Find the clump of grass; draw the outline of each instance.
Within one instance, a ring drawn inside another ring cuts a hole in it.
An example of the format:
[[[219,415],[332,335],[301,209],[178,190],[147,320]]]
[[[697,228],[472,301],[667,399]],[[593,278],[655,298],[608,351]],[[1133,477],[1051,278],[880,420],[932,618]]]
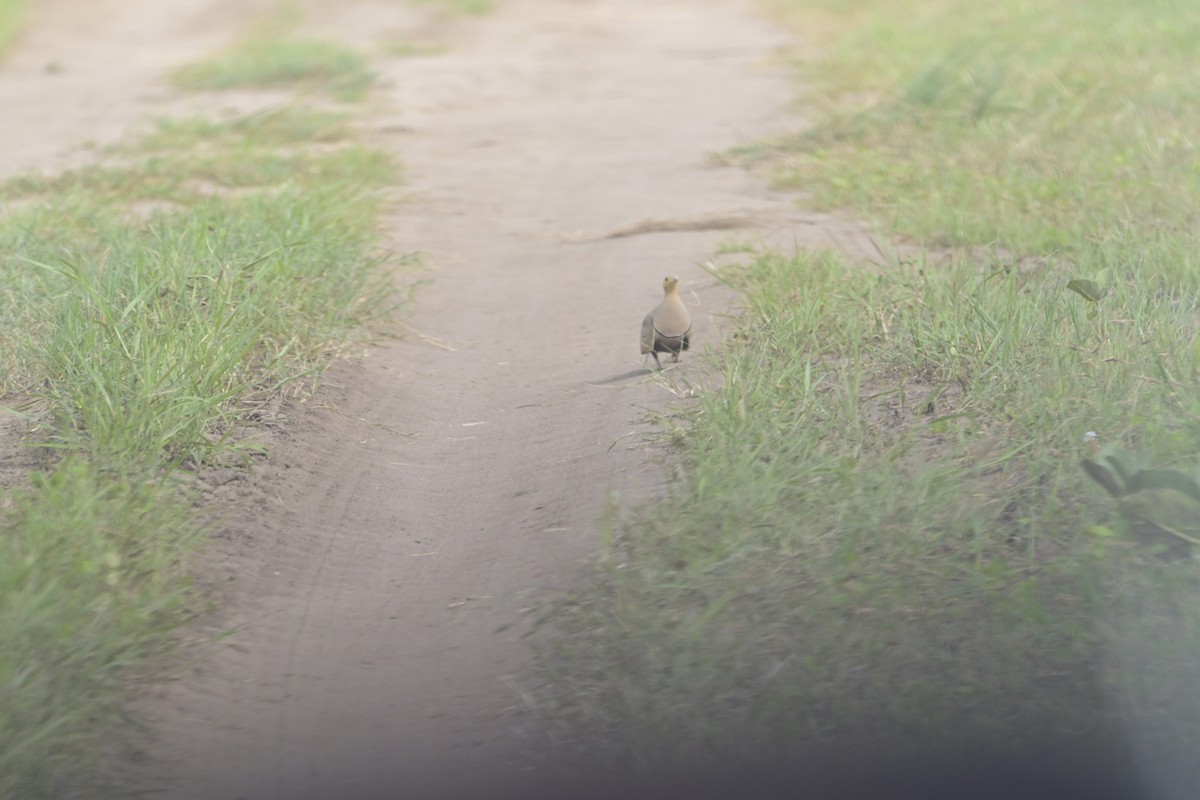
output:
[[[157,121],[152,132],[140,138],[134,145],[118,148],[118,152],[144,152],[148,150],[178,150],[200,146],[209,146],[234,141],[242,148],[254,149],[343,142],[351,136],[349,117],[345,114],[318,109],[284,105],[222,120],[215,120],[204,117],[168,118]]]
[[[181,88],[191,90],[218,90],[238,88],[281,89],[298,89],[323,92],[339,100],[352,101],[361,99],[376,77],[361,54],[340,43],[315,39],[256,37],[237,44],[227,52],[210,60],[186,66],[175,73],[174,82]]]
[[[493,0],[420,0],[423,4],[436,6],[455,13],[469,15],[479,15],[490,13],[494,8]]]
[[[355,181],[370,185],[394,179],[399,171],[384,154],[351,141],[344,116],[286,107],[221,122],[198,118],[165,120],[135,145],[122,145],[114,149],[115,160],[55,175],[29,174],[17,176],[0,185],[0,196],[15,198],[66,196],[91,203],[130,204],[141,201],[162,201],[182,205],[202,203],[213,194],[229,194],[284,185],[309,185]],[[329,145],[317,151],[312,145]]]
[[[723,239],[717,243],[714,252],[715,255],[725,255],[755,253],[763,249],[761,241],[752,237],[736,236],[731,236]]]
[[[1200,739],[1200,702],[1185,690],[1197,676],[1200,642],[1185,637],[1200,623],[1200,574],[1190,562],[1163,563],[1131,541],[1107,535],[1110,511],[1080,467],[1082,432],[1095,429],[1155,451],[1163,463],[1192,463],[1200,442],[1200,402],[1183,388],[1200,375],[1200,308],[1191,293],[1163,307],[1158,285],[1114,285],[1103,342],[1084,301],[1048,274],[1030,275],[962,260],[935,269],[903,264],[875,274],[832,257],[768,254],[730,277],[748,307],[717,366],[721,390],[701,395],[680,432],[679,478],[668,498],[619,525],[591,586],[560,606],[541,659],[551,688],[543,707],[585,755],[613,767],[654,770],[696,764],[905,758],[962,750],[1023,752],[1043,748],[1122,759],[1143,746],[1186,773]],[[1146,737],[1132,744],[1122,738],[1130,726]]]
[[[371,310],[361,300],[367,294],[367,272],[354,262],[372,263],[363,256],[371,204],[326,190],[286,191],[210,203],[185,213],[160,215],[146,230],[134,233],[120,227],[97,232],[106,244],[103,257],[95,264],[66,259],[32,264],[44,272],[43,296],[59,296],[51,316],[33,325],[51,334],[28,351],[28,358],[51,384],[46,396],[57,413],[55,440],[78,444],[107,461],[147,458],[155,469],[172,460],[204,461],[213,445],[206,437],[219,422],[229,424],[229,399],[272,389],[318,363],[328,342],[339,340]]]
[[[247,458],[256,452],[248,428],[251,408],[321,369],[332,351],[386,308],[387,289],[375,248],[376,187],[392,170],[387,157],[349,142],[342,121],[329,116],[289,110],[233,121],[178,120],[163,124],[144,141],[120,150],[128,163],[6,185],[6,193],[69,186],[70,192],[49,192],[0,219],[0,398],[20,398],[32,415],[26,443],[40,448],[39,471],[0,511],[0,621],[6,642],[0,665],[0,797],[59,797],[85,773],[114,724],[125,680],[151,656],[170,646],[170,631],[187,616],[191,601],[181,561],[199,532],[183,470]],[[129,212],[157,184],[173,203],[146,216]],[[181,188],[216,182],[245,190],[202,193]]]
[[[4,53],[8,46],[24,27],[27,10],[27,0],[0,0],[0,56]]]

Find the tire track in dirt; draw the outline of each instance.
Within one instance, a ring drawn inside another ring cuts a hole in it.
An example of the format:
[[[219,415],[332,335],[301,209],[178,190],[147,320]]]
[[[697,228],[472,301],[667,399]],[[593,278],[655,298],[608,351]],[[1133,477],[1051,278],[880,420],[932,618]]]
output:
[[[224,608],[208,624],[232,629],[185,679],[160,688],[142,706],[158,738],[132,782],[169,798],[275,800],[493,795],[502,784],[546,767],[537,721],[524,709],[520,692],[531,653],[523,639],[539,604],[582,579],[597,544],[596,522],[613,490],[625,505],[653,498],[664,486],[640,409],[665,407],[673,397],[637,360],[637,334],[642,315],[658,301],[662,274],[680,273],[701,348],[720,338],[710,314],[723,312],[728,298],[696,264],[735,229],[691,230],[679,221],[729,218],[770,221],[753,233],[781,243],[864,250],[860,229],[824,216],[797,212],[790,197],[771,194],[753,174],[709,165],[708,154],[797,121],[779,116],[795,91],[784,72],[767,67],[767,56],[786,40],[745,3],[687,0],[517,0],[461,29],[443,55],[386,62],[376,138],[407,166],[401,197],[383,224],[398,251],[422,250],[433,282],[418,293],[405,337],[331,369],[316,402],[287,404],[271,464],[227,489],[251,511],[231,523],[207,556],[208,579],[219,585]],[[380,3],[341,3],[339,34],[370,40]],[[153,30],[152,20],[180,21],[145,1],[147,16],[130,15],[126,45]],[[229,4],[176,0],[172,9],[214,13]],[[130,126],[136,106],[126,103],[111,126]],[[144,72],[112,75],[129,86],[146,86]],[[184,34],[171,27],[155,52],[163,52]],[[694,350],[676,376],[696,370]]]

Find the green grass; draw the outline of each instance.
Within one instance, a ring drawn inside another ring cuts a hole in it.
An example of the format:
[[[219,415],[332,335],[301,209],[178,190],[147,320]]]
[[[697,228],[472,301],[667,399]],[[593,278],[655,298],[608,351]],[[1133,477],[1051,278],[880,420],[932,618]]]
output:
[[[470,15],[481,15],[489,13],[494,10],[495,5],[492,0],[419,0],[423,5],[434,6],[459,14]]]
[[[62,195],[73,197],[86,196],[113,202],[162,201],[177,203],[198,203],[211,194],[270,187],[289,180],[307,181],[336,180],[344,172],[367,173],[376,168],[381,176],[395,174],[393,167],[375,151],[356,145],[350,145],[331,154],[318,154],[311,151],[262,148],[223,149],[216,152],[156,155],[131,166],[98,165],[57,176],[29,175],[16,177],[0,188],[0,195],[19,197]]]
[[[823,206],[846,208],[878,220],[898,232],[943,247],[992,242],[1016,252],[1061,253],[1089,261],[1120,241],[1156,260],[1169,262],[1195,240],[1187,201],[1200,193],[1200,147],[1190,134],[1200,123],[1192,45],[1200,34],[1200,7],[1176,0],[1154,0],[1132,4],[1103,0],[1074,3],[1049,12],[1033,3],[1008,3],[981,8],[965,0],[937,3],[862,1],[840,14],[844,33],[833,41],[825,59],[804,68],[828,114],[821,124],[776,145],[784,160],[777,176],[779,185],[803,189]],[[778,2],[805,16],[812,4]]]
[[[0,403],[20,403],[34,427],[26,437],[39,468],[0,510],[0,622],[5,638],[0,679],[0,797],[57,797],[83,778],[114,730],[128,683],[155,656],[171,646],[171,632],[202,601],[188,589],[184,555],[199,540],[192,473],[207,464],[240,464],[258,453],[251,416],[260,403],[302,384],[349,336],[386,310],[387,287],[380,272],[374,225],[380,184],[396,174],[386,157],[355,144],[342,118],[287,108],[273,113],[219,122],[194,119],[169,121],[114,154],[120,165],[87,168],[60,176],[15,178],[0,189],[19,204],[0,223]],[[164,196],[172,201],[147,213],[139,203]]]
[[[399,172],[384,156],[351,140],[346,117],[332,113],[286,107],[221,121],[195,118],[163,121],[135,145],[117,146],[105,162],[59,175],[25,174],[0,184],[0,197],[23,198],[63,196],[124,205],[136,201],[162,201],[179,204],[199,203],[212,194],[227,194],[282,185],[385,181],[395,178]]]
[[[174,80],[178,87],[189,90],[222,90],[239,88],[260,89],[295,89],[324,93],[338,100],[349,101],[359,100],[364,96],[376,77],[369,67],[365,57],[343,44],[317,39],[273,36],[251,37],[237,44],[224,53],[206,61],[186,66],[175,73]]]
[[[30,327],[51,333],[26,353],[25,370],[50,380],[50,389],[40,392],[58,413],[55,437],[72,444],[80,434],[91,451],[107,460],[149,459],[153,467],[163,466],[157,459],[202,459],[210,448],[204,434],[223,418],[229,398],[267,389],[318,362],[326,342],[340,338],[358,320],[354,310],[366,288],[363,270],[354,268],[371,236],[354,217],[370,220],[371,202],[358,203],[334,190],[310,188],[208,203],[182,214],[164,215],[134,234],[120,226],[97,231],[105,252],[94,262],[64,254],[35,264],[44,273],[36,294],[59,298],[50,313],[36,315]]]
[[[28,6],[26,0],[0,0],[0,57],[24,27]]]
[[[211,146],[233,137],[242,147],[253,148],[277,147],[281,148],[320,143],[334,143],[346,140],[351,134],[348,115],[318,109],[284,106],[219,121],[198,117],[159,120],[153,131],[136,142],[136,147],[125,146],[124,152],[138,152],[167,149],[178,150],[195,146]]]
[[[0,653],[0,701],[6,711],[0,719],[0,786],[7,798],[64,797],[95,762],[103,738],[111,740],[111,721],[119,718],[127,687],[146,660],[163,653],[166,633],[189,615],[196,604],[181,566],[183,555],[194,543],[198,529],[184,506],[158,485],[116,477],[74,457],[34,477],[30,486],[16,492],[4,510],[0,573],[0,624],[5,632],[5,646]]]
[[[1090,755],[1098,768],[1138,766],[1181,797],[1195,792],[1200,733],[1200,572],[1193,560],[1162,560],[1130,535],[1110,500],[1080,469],[1086,430],[1189,472],[1200,460],[1200,278],[1193,211],[1200,202],[1193,60],[1200,11],[1182,2],[1037,4],[785,1],[805,32],[826,31],[820,56],[800,65],[801,76],[823,111],[813,128],[739,153],[769,170],[779,185],[805,191],[802,202],[859,214],[930,255],[863,266],[832,255],[762,253],[726,276],[747,307],[691,406],[663,432],[679,446],[676,481],[665,500],[614,522],[593,583],[556,609],[553,634],[541,642],[547,687],[541,707],[583,757],[626,768],[842,757],[866,764],[893,757],[992,749]],[[1107,292],[1096,304],[1066,288],[1072,278],[1091,278]]]
[[[1191,561],[1165,563],[1118,535],[1112,508],[1079,468],[1082,432],[1095,429],[1155,451],[1161,464],[1194,464],[1200,443],[1200,401],[1185,388],[1200,377],[1200,306],[1192,295],[1163,312],[1157,286],[1121,285],[1112,297],[1108,343],[1097,353],[1097,320],[1056,279],[985,270],[967,260],[936,269],[897,265],[884,274],[870,274],[833,256],[765,254],[730,278],[750,306],[718,360],[722,390],[705,393],[672,435],[681,448],[678,479],[667,499],[619,524],[591,587],[560,608],[542,660],[552,688],[543,707],[591,759],[600,754],[622,768],[646,769],[697,763],[828,757],[899,758],[959,747],[977,750],[1051,747],[1120,755],[1122,724],[1147,723],[1147,748],[1182,762],[1200,738],[1200,698],[1187,690],[1200,676],[1200,642],[1163,633],[1200,630],[1200,573]],[[1137,697],[1136,714],[1118,723],[1113,710]]]

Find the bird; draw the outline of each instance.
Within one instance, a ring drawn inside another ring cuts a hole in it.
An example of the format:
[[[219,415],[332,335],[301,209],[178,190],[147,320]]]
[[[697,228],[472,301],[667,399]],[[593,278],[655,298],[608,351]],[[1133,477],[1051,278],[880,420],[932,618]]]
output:
[[[651,354],[660,369],[659,353],[671,353],[673,362],[678,362],[680,352],[689,348],[691,321],[689,313],[678,293],[679,278],[674,276],[666,276],[662,284],[664,297],[661,303],[645,316],[641,330],[641,355]]]

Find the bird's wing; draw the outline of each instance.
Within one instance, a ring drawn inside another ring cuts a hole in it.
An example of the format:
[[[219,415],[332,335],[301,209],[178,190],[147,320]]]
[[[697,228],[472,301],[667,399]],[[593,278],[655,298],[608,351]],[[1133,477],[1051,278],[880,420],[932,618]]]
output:
[[[652,352],[655,344],[655,330],[653,316],[653,312],[646,315],[642,324],[640,339],[640,351],[643,355]]]

